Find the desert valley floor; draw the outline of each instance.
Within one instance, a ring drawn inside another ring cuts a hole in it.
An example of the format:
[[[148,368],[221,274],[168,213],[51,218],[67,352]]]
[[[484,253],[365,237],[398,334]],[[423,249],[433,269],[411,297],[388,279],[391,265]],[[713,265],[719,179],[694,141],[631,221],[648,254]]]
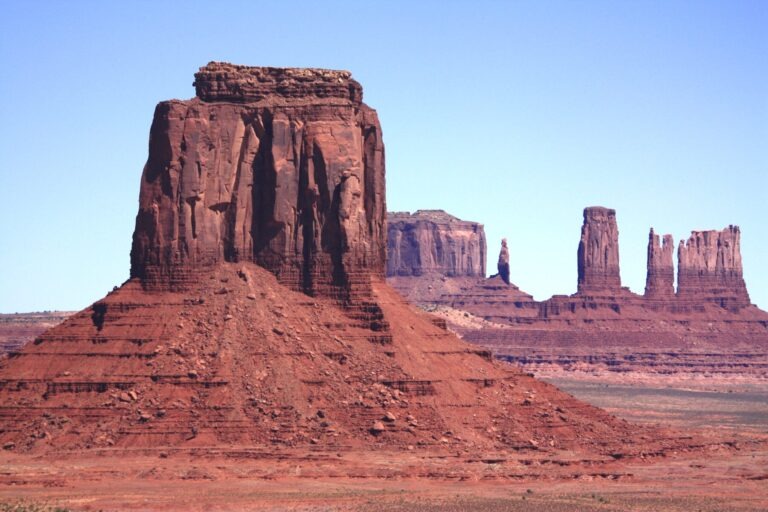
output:
[[[725,511],[762,511],[768,504],[768,383],[752,375],[723,377],[680,374],[663,377],[638,371],[618,373],[595,367],[570,372],[557,365],[535,367],[537,375],[580,398],[632,422],[667,423],[680,430],[703,431],[725,443],[706,452],[673,454],[666,458],[620,464],[615,461],[595,460],[590,466],[570,466],[530,454],[496,459],[493,454],[423,453],[334,453],[319,448],[302,452],[276,449],[258,453],[231,447],[206,453],[205,449],[151,454],[141,450],[112,457],[109,448],[92,453],[27,456],[3,452],[0,479],[0,503],[13,504],[20,502],[55,505],[74,510],[225,510],[474,511]]]

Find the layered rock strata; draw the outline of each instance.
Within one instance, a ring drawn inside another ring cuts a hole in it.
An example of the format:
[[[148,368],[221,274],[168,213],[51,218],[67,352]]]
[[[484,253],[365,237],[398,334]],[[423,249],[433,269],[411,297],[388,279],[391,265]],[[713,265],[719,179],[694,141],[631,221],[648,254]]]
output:
[[[740,250],[740,231],[738,226],[731,225],[720,231],[692,231],[687,241],[681,241],[678,250],[678,296],[687,301],[700,301],[713,302],[725,308],[737,309],[750,305],[750,300],[743,277],[742,261]]]
[[[384,276],[385,246],[384,146],[376,112],[362,102],[362,87],[347,72],[312,69],[259,68],[211,62],[195,75],[196,98],[186,101],[168,100],[157,105],[150,133],[149,156],[142,176],[138,212],[131,253],[131,277],[139,278],[147,290],[183,290],[196,278],[196,273],[222,262],[252,261],[272,271],[286,286],[312,294],[347,296],[352,284],[367,275]]]
[[[418,276],[431,273],[452,277],[465,276],[485,276],[486,262],[486,240],[482,224],[461,220],[441,210],[419,210],[412,214],[405,212],[391,212],[387,214],[388,235],[387,276]]]
[[[647,256],[647,276],[645,290],[645,297],[651,299],[673,300],[675,294],[674,283],[674,275],[673,258],[674,244],[672,235],[664,235],[663,240],[650,228]]]

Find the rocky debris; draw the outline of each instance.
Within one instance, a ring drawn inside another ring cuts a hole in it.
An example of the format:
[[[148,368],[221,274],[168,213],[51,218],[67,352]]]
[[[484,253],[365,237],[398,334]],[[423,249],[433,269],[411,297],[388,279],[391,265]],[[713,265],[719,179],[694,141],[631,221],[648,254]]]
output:
[[[737,309],[751,305],[743,277],[742,261],[740,251],[740,230],[738,226],[731,225],[720,231],[692,231],[688,241],[681,241],[678,250],[678,295],[681,299],[714,302],[725,308]]]
[[[578,249],[578,292],[584,294],[617,291],[621,288],[619,261],[618,230],[615,210],[602,207],[585,207],[583,214],[583,223],[581,231],[581,238]]]
[[[663,235],[663,244],[661,241],[659,235],[655,234],[653,228],[650,229],[647,256],[647,276],[645,290],[645,297],[651,299],[662,299],[669,300],[674,298],[675,291],[674,286],[674,275],[673,258],[674,244],[672,235]]]
[[[405,212],[387,212],[387,229],[388,233],[387,252],[387,276],[418,276],[431,273],[448,277],[467,276],[485,276],[486,262],[486,241],[483,225],[475,222],[461,220],[441,210],[419,210],[412,214]]]
[[[143,174],[131,256],[131,276],[140,279],[147,290],[185,290],[196,280],[196,274],[221,262],[254,262],[273,272],[285,286],[308,293],[347,299],[354,286],[364,286],[368,275],[384,275],[385,241],[384,147],[376,112],[362,102],[362,88],[344,71],[239,66],[212,62],[198,71],[195,82],[198,98],[186,101],[172,100],[158,103],[151,129],[149,155]]]
[[[375,421],[370,429],[373,434],[379,434],[385,431],[387,429],[386,428],[382,421]]]
[[[509,253],[507,245],[507,240],[505,237],[501,242],[501,247],[497,264],[498,274],[501,278],[506,284],[510,284],[510,274]]]

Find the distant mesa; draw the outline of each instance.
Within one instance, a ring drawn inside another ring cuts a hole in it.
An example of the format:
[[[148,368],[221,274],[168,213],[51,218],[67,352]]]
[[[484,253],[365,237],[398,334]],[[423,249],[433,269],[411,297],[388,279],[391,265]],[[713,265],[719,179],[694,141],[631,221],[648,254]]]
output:
[[[483,226],[479,223],[461,220],[441,210],[419,210],[412,214],[408,212],[391,212],[387,214],[388,251],[387,258],[387,276],[417,276],[425,274],[435,274],[453,277],[464,276],[485,276],[486,262],[486,241]]]

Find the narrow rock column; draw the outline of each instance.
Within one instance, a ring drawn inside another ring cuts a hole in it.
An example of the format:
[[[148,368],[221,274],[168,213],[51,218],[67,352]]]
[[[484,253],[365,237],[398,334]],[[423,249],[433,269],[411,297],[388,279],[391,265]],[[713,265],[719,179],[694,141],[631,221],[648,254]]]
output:
[[[645,297],[652,299],[674,299],[675,294],[674,287],[674,274],[673,259],[674,243],[672,235],[664,235],[662,240],[659,235],[655,234],[653,228],[650,228],[649,239],[647,253],[647,274],[645,290]]]
[[[602,207],[586,207],[583,214],[584,218],[578,252],[578,293],[617,292],[621,287],[619,261],[618,230],[616,221],[615,210]]]
[[[497,266],[499,275],[506,284],[510,284],[510,276],[509,253],[507,245],[507,240],[505,237],[501,242],[501,247]]]

